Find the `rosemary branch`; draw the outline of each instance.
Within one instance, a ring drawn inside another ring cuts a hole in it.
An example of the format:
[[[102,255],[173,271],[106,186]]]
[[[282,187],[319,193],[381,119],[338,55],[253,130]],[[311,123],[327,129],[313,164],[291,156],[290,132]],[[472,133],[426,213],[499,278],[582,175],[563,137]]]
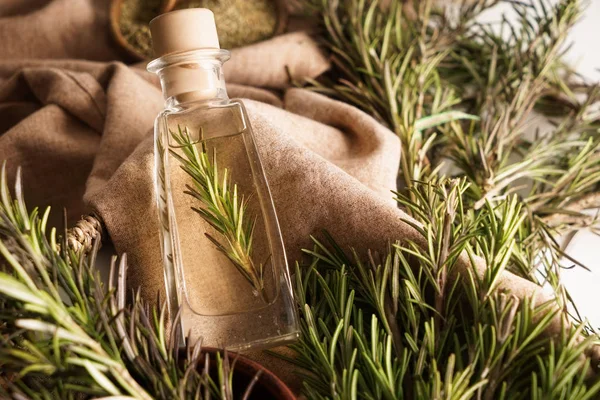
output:
[[[450,3],[430,0],[309,0],[320,18],[323,43],[330,49],[333,67],[327,75],[307,84],[314,90],[359,107],[395,132],[402,143],[398,204],[414,218],[406,221],[423,237],[418,243],[404,239],[382,258],[347,257],[334,241],[315,242],[311,264],[296,268],[296,291],[302,317],[297,363],[311,372],[304,375],[304,391],[308,398],[383,398],[388,399],[599,398],[600,381],[584,381],[591,371],[599,372],[597,337],[595,330],[575,314],[564,327],[555,325],[572,301],[560,281],[562,267],[577,262],[565,255],[557,242],[558,235],[588,224],[594,218],[578,211],[597,201],[600,184],[600,85],[581,84],[561,59],[567,33],[578,18],[585,2],[574,0],[547,1],[458,0]],[[551,302],[540,307],[531,299],[498,292],[507,270],[532,281],[551,285],[560,308]],[[465,253],[483,258],[487,267],[483,274],[472,272],[456,280],[458,258]],[[476,16],[503,3],[509,3],[517,22],[504,17],[492,24],[482,23]],[[528,137],[535,110],[552,117],[555,127],[546,134]],[[560,334],[549,339],[550,328]]]
[[[107,286],[100,278],[96,264],[99,241],[88,254],[72,251],[54,229],[46,229],[50,209],[40,214],[37,209],[28,211],[23,198],[20,175],[17,175],[14,199],[7,186],[6,171],[3,166],[0,176],[0,398],[20,400],[110,398],[147,400],[186,399],[238,399],[242,393],[234,393],[232,380],[233,366],[217,352],[215,369],[210,366],[208,354],[202,366],[202,346],[189,341],[183,350],[183,338],[175,322],[168,333],[166,323],[167,311],[165,306],[152,307],[141,299],[138,291],[126,302],[127,256],[112,259]],[[248,386],[244,396],[252,389]]]
[[[292,361],[308,371],[303,375],[304,393],[311,399],[556,399],[561,398],[596,399],[600,393],[600,381],[588,380],[598,368],[597,337],[585,334],[585,324],[558,324],[560,311],[553,301],[541,303],[529,296],[518,297],[497,289],[512,253],[519,247],[515,233],[527,222],[520,212],[522,206],[514,196],[497,207],[488,203],[476,214],[461,201],[470,185],[465,178],[413,183],[413,196],[397,193],[399,202],[412,211],[416,219],[405,221],[422,234],[424,244],[404,239],[379,256],[368,252],[365,262],[356,251],[346,254],[330,235],[324,234],[324,240],[313,238],[314,249],[304,251],[313,258],[306,264],[295,268],[296,297],[300,306],[302,334],[298,343],[292,346],[298,356]],[[465,251],[485,258],[488,267],[482,275],[474,271],[459,273],[461,258]],[[556,336],[547,336],[554,329]]]
[[[220,234],[220,238],[216,238],[209,233],[205,233],[206,237],[214,244],[219,251],[225,255],[250,284],[263,301],[268,302],[263,280],[264,264],[256,264],[252,257],[254,228],[256,224],[256,218],[249,217],[247,212],[248,198],[238,193],[238,187],[236,183],[231,184],[229,171],[226,167],[220,177],[215,150],[210,158],[206,146],[202,139],[202,130],[200,134],[200,152],[197,147],[198,142],[192,140],[189,129],[178,127],[178,132],[169,131],[184,156],[171,149],[171,153],[181,164],[181,168],[193,179],[193,186],[187,185],[185,193],[197,199],[203,204],[202,208],[191,208],[198,214]]]

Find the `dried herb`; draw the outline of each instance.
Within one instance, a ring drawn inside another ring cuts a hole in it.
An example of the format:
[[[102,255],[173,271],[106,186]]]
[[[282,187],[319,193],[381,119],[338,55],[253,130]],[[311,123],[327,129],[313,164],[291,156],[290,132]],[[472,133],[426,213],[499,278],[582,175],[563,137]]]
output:
[[[121,6],[119,23],[122,35],[127,41],[131,45],[141,54],[149,58],[153,57],[153,53],[151,37],[149,27],[149,22],[160,13],[163,0],[124,0]]]
[[[276,5],[273,0],[189,0],[185,1],[180,0],[175,4],[176,9],[201,7],[210,9],[214,12],[221,48],[231,49],[264,40],[274,35],[278,26],[278,14]],[[150,31],[148,25],[151,19],[159,15],[162,9],[163,0],[124,0],[121,6],[120,18],[119,22],[122,35],[130,45],[146,58],[150,58],[154,56]]]
[[[227,49],[231,49],[264,40],[274,35],[278,25],[277,14],[277,8],[274,0],[190,0],[182,1],[181,7],[201,7],[211,9],[215,16],[216,25],[219,33],[219,39],[221,47]]]

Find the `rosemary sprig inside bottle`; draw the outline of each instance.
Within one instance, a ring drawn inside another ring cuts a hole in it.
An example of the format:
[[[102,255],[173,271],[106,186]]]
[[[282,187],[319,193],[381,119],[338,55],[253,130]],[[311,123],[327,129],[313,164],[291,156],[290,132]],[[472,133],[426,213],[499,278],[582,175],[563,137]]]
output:
[[[231,262],[236,268],[248,281],[263,301],[268,302],[263,280],[264,266],[263,262],[257,265],[252,259],[253,235],[257,218],[247,215],[248,198],[238,193],[238,186],[230,181],[230,173],[226,167],[220,175],[217,164],[216,151],[209,157],[201,129],[199,141],[193,141],[188,128],[182,128],[178,125],[178,132],[169,131],[171,136],[177,144],[181,154],[171,149],[170,153],[181,163],[181,168],[193,179],[193,185],[187,185],[185,193],[197,199],[204,205],[200,208],[192,207],[198,214],[218,232],[218,238],[206,232],[205,235]]]

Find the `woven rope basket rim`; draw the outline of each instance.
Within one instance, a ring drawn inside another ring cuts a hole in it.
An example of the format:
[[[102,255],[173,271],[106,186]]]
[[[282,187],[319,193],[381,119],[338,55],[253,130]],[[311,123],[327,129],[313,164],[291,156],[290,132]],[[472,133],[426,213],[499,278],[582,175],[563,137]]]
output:
[[[103,240],[107,240],[106,231],[102,218],[96,213],[91,213],[84,216],[71,228],[67,230],[67,234],[66,241],[69,248],[76,252],[82,251],[86,253],[91,250],[95,241],[100,240],[101,244]]]

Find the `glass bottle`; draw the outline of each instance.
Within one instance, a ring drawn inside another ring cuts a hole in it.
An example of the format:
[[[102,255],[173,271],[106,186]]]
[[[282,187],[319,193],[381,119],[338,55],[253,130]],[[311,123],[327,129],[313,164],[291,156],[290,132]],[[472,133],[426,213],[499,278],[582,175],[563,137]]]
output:
[[[196,8],[171,12],[155,18],[150,25],[155,53],[160,57],[149,63],[148,70],[159,75],[166,104],[155,123],[155,184],[161,231],[162,253],[169,309],[172,317],[179,312],[182,333],[194,341],[201,338],[203,346],[224,347],[237,351],[275,346],[294,340],[298,335],[297,320],[290,278],[282,239],[275,210],[247,114],[241,101],[228,99],[221,66],[230,56],[229,52],[219,48],[213,14],[210,10]]]

